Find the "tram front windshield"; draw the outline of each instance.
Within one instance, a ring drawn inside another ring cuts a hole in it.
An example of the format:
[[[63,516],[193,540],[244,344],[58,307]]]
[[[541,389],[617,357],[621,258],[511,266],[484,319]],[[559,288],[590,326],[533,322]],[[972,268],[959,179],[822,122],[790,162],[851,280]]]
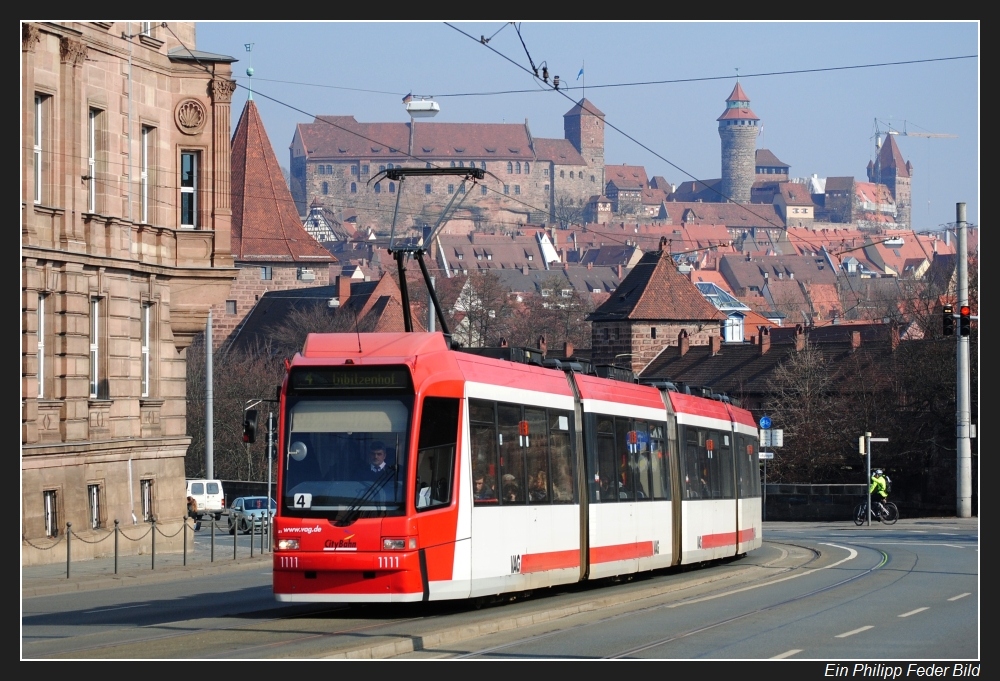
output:
[[[334,521],[404,514],[405,508],[406,446],[413,398],[361,399],[354,397],[302,398],[290,405],[287,418],[288,428],[284,461],[282,500],[283,516],[324,517]]]

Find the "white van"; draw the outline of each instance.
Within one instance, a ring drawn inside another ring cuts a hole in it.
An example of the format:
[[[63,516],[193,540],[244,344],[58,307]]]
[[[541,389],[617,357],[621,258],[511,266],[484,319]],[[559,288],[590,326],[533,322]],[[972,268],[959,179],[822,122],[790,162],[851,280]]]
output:
[[[195,479],[187,479],[187,496],[192,497],[197,505],[195,516],[199,520],[206,515],[213,515],[216,520],[220,519],[225,508],[225,500],[221,481],[217,480]]]

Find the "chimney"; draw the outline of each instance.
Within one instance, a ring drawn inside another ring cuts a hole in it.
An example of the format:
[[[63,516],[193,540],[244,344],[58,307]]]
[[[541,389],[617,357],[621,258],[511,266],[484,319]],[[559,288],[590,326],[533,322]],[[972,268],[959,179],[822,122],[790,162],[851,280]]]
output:
[[[574,352],[574,346],[569,342],[565,342],[564,347],[563,356],[568,359],[572,357]]]
[[[619,264],[616,267],[617,277],[620,281],[622,278],[622,266],[623,265]]]
[[[762,355],[768,352],[770,347],[770,335],[768,327],[762,327],[760,331],[759,337],[760,353]]]
[[[860,347],[861,343],[861,336],[860,331],[855,330],[851,332],[851,347],[853,351]]]
[[[547,350],[547,345],[546,340],[544,335],[541,335],[538,340],[538,348],[541,352],[542,356],[545,357]]]
[[[687,331],[682,329],[678,336],[678,352],[679,356],[685,355],[689,349],[689,340]]]
[[[722,343],[722,339],[721,335],[717,334],[710,335],[709,341],[711,353],[711,356],[715,356],[720,352]]]
[[[350,290],[350,278],[343,275],[337,276],[337,295],[340,306],[344,306],[351,295]]]
[[[797,353],[805,349],[806,342],[806,338],[804,334],[803,326],[801,324],[797,324],[795,328],[795,349]]]

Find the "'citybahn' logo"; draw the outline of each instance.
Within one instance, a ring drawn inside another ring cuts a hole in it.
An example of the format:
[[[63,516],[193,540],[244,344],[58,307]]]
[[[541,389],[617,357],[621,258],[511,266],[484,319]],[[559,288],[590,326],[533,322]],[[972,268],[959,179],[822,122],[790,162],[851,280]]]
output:
[[[329,539],[324,542],[324,551],[357,551],[357,546],[353,534],[338,540]]]

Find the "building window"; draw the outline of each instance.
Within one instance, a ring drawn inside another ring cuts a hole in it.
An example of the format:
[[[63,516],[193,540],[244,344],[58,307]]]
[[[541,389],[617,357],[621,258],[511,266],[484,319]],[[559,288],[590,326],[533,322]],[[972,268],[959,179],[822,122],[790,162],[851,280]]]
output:
[[[226,300],[226,315],[237,315],[237,304],[235,300]]]
[[[521,164],[522,163],[518,162],[516,164],[516,172],[517,174],[521,174]]]
[[[592,183],[596,181],[594,175],[591,175],[590,178],[590,180]]]
[[[482,170],[486,170],[486,163],[487,162],[483,161],[481,162],[480,163],[480,167]]]
[[[370,169],[368,164],[363,164],[361,168],[361,170],[362,174],[366,176],[370,173]]]
[[[329,191],[329,183],[327,182],[323,182],[321,186],[321,193],[324,195],[328,195]]]
[[[549,170],[548,168],[544,168],[543,171],[543,177],[549,177]]]
[[[88,124],[88,168],[87,172],[88,180],[88,212],[92,213],[96,212],[97,194],[97,151],[99,110],[91,108],[89,109]]]
[[[394,182],[389,182],[388,186],[388,190],[390,194],[396,193],[395,192],[395,186]]]
[[[141,362],[141,397],[149,397],[150,393],[151,359],[152,336],[153,326],[153,306],[149,302],[142,304],[141,311],[141,336],[140,340]]]
[[[486,196],[488,193],[488,189],[486,185],[484,184],[485,185],[481,185],[481,190],[480,188],[481,194],[482,196]]]
[[[426,195],[427,194],[431,194],[432,192],[432,185],[430,184],[425,184],[424,190]]]
[[[37,94],[34,99],[34,129],[33,152],[34,174],[34,203],[39,204],[43,202],[43,162],[44,136],[47,132],[46,129],[48,101],[51,98]]]
[[[273,276],[273,271],[271,266],[262,266],[260,269],[260,276],[261,280],[272,280]]]
[[[374,193],[379,194],[381,193],[381,184],[377,182],[374,186]]]
[[[51,337],[52,330],[51,315],[48,309],[48,293],[40,292],[38,296],[37,319],[37,356],[38,368],[37,372],[38,388],[37,397],[41,399],[50,396],[53,365],[51,347],[47,350]]]
[[[318,174],[325,174],[326,172],[325,166],[323,165],[319,165],[318,168]]]
[[[98,398],[101,387],[100,356],[101,345],[100,340],[100,323],[101,299],[97,297],[92,297],[90,303],[90,333],[89,356],[89,397]]]
[[[464,183],[460,185],[459,186],[459,193],[461,194],[465,194],[466,192],[466,187]]]
[[[650,335],[651,339],[656,339],[657,337],[657,331],[656,327],[651,327],[650,330]]]
[[[503,186],[503,191],[505,195],[509,195],[510,191],[510,186],[506,184],[504,185]]]
[[[357,193],[357,184],[353,181],[350,186],[350,191],[353,195],[353,193]]]
[[[355,164],[350,166],[350,174],[353,176],[357,176],[359,171],[359,166]]]
[[[181,152],[181,228],[193,228],[197,226],[197,210],[198,156],[197,152]]]
[[[564,170],[560,170],[560,177],[563,178],[565,177],[565,172]]]
[[[104,525],[103,518],[102,485],[95,483],[93,484],[88,484],[88,493],[90,517],[90,525],[91,529],[101,529]]]
[[[450,160],[450,166],[451,168],[455,168],[456,167],[456,163],[453,159],[451,162]]]
[[[454,184],[448,184],[447,191],[449,195],[454,194]]]
[[[520,195],[521,191],[520,185],[514,185],[514,194],[516,195]]]
[[[54,537],[58,536],[58,521],[57,490],[43,490],[44,513],[45,533],[47,537]]]
[[[150,522],[154,520],[153,509],[154,500],[153,489],[153,479],[140,479],[140,487],[141,509],[143,521]]]
[[[149,37],[152,33],[153,22],[149,21],[141,21],[140,24],[140,35]]]
[[[524,173],[526,174],[530,174],[530,166],[529,162],[525,162],[524,165]]]
[[[152,145],[154,141],[154,128],[143,125],[141,129],[140,180],[140,221],[145,224],[149,222],[149,214],[150,196],[149,198],[151,157],[153,150]]]
[[[549,184],[545,184],[544,186],[544,190],[545,192],[549,192],[550,190],[550,186]]]

